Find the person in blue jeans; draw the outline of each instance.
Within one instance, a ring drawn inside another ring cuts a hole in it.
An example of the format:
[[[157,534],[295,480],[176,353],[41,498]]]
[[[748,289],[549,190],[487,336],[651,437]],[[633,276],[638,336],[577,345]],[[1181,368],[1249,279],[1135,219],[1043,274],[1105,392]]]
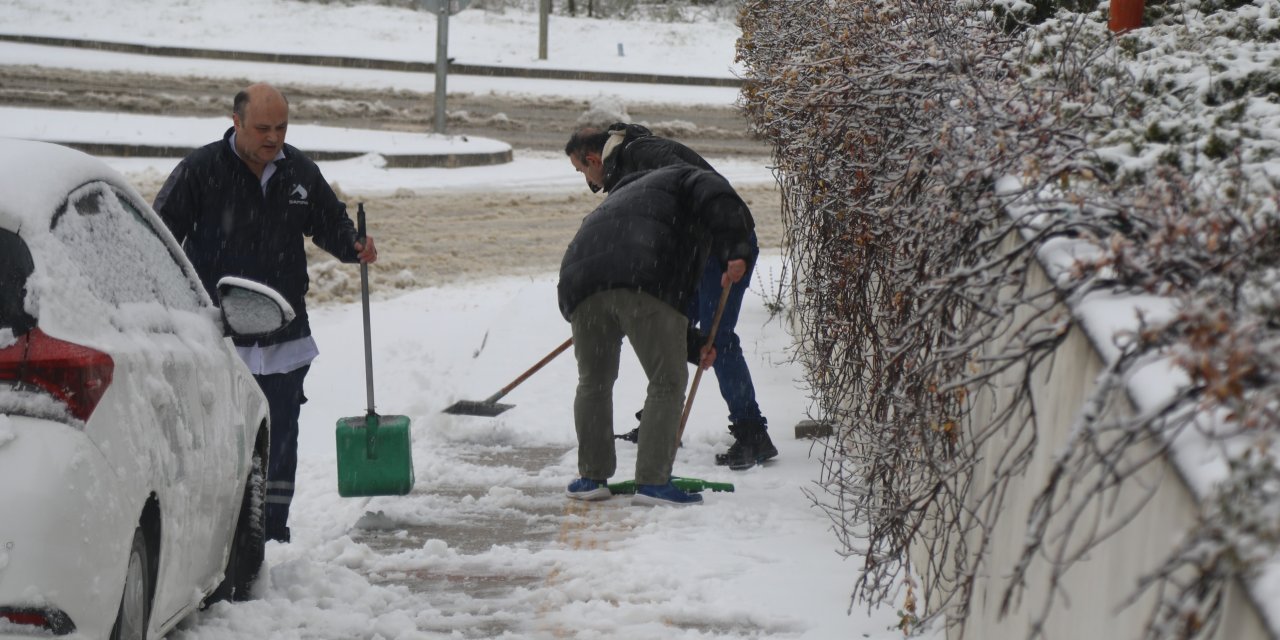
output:
[[[759,250],[754,231],[748,239],[751,251],[750,266],[744,277],[732,285],[714,341],[716,356],[713,366],[722,396],[729,410],[729,430],[735,439],[728,451],[716,455],[716,463],[737,470],[744,470],[777,456],[778,452],[768,433],[767,420],[759,408],[750,372],[735,330],[741,306]],[[626,175],[673,165],[685,164],[714,172],[713,167],[694,151],[681,143],[656,136],[642,125],[617,123],[603,130],[588,125],[575,131],[566,145],[565,152],[574,168],[585,176],[589,188],[594,192],[610,192]],[[704,334],[709,334],[722,291],[720,284],[725,270],[715,258],[708,260],[702,273],[696,295],[687,309],[688,320]]]
[[[621,345],[625,337],[643,368],[648,382],[638,440],[633,505],[699,505],[702,496],[679,489],[671,480],[688,372],[687,310],[708,259],[722,265],[722,285],[731,286],[747,272],[753,222],[746,206],[722,175],[685,164],[629,174],[584,220],[564,253],[557,285],[558,304],[564,318],[570,322],[579,377],[574,400],[574,421],[578,444],[578,478],[565,489],[568,499],[601,501],[612,496],[606,481],[617,471],[612,391],[618,377]],[[698,360],[699,367],[709,364],[710,352],[704,349]]]

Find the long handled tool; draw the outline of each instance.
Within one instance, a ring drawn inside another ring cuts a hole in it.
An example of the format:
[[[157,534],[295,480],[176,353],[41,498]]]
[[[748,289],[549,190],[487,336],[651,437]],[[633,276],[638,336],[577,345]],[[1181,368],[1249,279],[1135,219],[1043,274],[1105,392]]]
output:
[[[697,493],[707,489],[715,492],[735,492],[734,484],[730,483],[716,482],[693,478],[671,476],[670,480],[675,487],[689,493]],[[636,493],[636,484],[634,480],[625,480],[607,485],[611,493],[616,495]]]
[[[568,348],[573,342],[571,337],[507,385],[491,396],[481,401],[461,400],[443,410],[445,414],[468,415],[486,417],[494,417],[515,406],[514,405],[497,403],[501,398]]]
[[[368,276],[368,265],[362,262],[360,266],[364,337],[365,370],[367,393],[367,410],[365,415],[338,419],[336,432],[339,494],[344,497],[388,495],[405,495],[413,488],[414,476],[411,454],[409,417],[401,415],[380,415],[375,412],[372,369],[370,314]],[[359,203],[357,217],[359,241],[364,242],[366,227],[363,203]]]
[[[702,366],[698,366],[689,390],[677,433],[676,442],[680,442],[690,413],[703,370]],[[703,348],[713,345],[732,285],[729,286],[723,287],[716,311],[713,318],[709,334]]]
[[[707,489],[717,492],[723,491],[734,492],[734,486],[730,483],[720,483],[691,478],[686,478],[671,476],[671,481],[676,487],[686,492],[695,493]],[[680,422],[676,440],[680,441],[687,422],[703,370],[699,365],[690,387]],[[717,330],[727,302],[731,287],[724,287],[713,319],[709,335],[704,345],[705,348],[713,345]],[[610,492],[616,494],[635,493],[636,487],[634,480],[628,480],[620,482],[609,484]]]

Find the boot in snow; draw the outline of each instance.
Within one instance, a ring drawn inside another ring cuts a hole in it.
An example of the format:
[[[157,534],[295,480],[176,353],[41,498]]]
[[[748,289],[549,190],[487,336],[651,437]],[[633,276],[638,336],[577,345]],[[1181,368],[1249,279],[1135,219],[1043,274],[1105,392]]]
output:
[[[638,443],[639,433],[639,426],[624,434],[614,434],[614,439],[622,440],[634,443]],[[636,412],[635,416],[637,421],[641,420],[642,414],[642,410]]]
[[[715,461],[717,465],[728,466],[732,470],[744,470],[777,456],[778,452],[768,435],[766,426],[759,423],[742,423],[729,426],[730,432],[734,435],[735,440],[726,453],[716,455]]]

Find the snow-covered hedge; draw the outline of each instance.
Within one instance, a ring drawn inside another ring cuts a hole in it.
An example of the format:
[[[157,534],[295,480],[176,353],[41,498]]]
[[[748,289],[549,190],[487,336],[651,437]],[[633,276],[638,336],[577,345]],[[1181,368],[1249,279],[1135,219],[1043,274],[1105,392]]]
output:
[[[1213,631],[1224,585],[1239,578],[1256,586],[1280,547],[1280,475],[1273,441],[1280,430],[1280,237],[1276,231],[1280,168],[1280,0],[1148,0],[1147,27],[1119,37],[1107,31],[1107,2],[749,0],[743,5],[738,55],[749,71],[742,102],[755,129],[772,143],[781,187],[800,341],[819,418],[837,426],[814,499],[835,521],[845,553],[864,558],[853,600],[877,605],[895,601],[904,582],[903,623],[907,628],[943,617],[961,624],[981,579],[990,526],[999,518],[1026,518],[1030,530],[1018,569],[1002,583],[1005,602],[1016,602],[1033,565],[1049,557],[1081,557],[1043,527],[1075,493],[1104,506],[1110,481],[1123,483],[1139,470],[1116,462],[1141,441],[1153,441],[1173,454],[1188,439],[1221,455],[1220,474],[1185,470],[1201,497],[1202,515],[1169,562],[1134,589],[1158,593],[1148,628],[1152,637],[1195,637]],[[1034,509],[1024,514],[1002,510],[1004,486],[1025,482],[1026,442],[1035,442],[1036,416],[1026,380],[991,424],[969,420],[975,400],[1009,369],[1031,374],[1086,314],[1060,314],[1098,292],[1168,299],[1168,317],[1132,319],[1136,327],[1099,345],[1110,366],[1080,416],[1075,438],[1062,444]],[[1174,384],[1124,412],[1106,409],[1130,401],[1132,373],[1155,362],[1171,367]],[[1021,289],[1035,262],[1058,262],[1056,292],[1038,294]],[[993,465],[999,482],[974,496],[970,481],[976,464]],[[977,452],[997,436],[1014,444],[1003,456],[979,460]],[[924,566],[912,564],[911,549],[929,549]],[[1027,321],[1014,322],[1014,309],[1035,309]],[[1022,240],[1007,252],[999,244],[1011,235]],[[1085,532],[1086,550],[1105,534]]]

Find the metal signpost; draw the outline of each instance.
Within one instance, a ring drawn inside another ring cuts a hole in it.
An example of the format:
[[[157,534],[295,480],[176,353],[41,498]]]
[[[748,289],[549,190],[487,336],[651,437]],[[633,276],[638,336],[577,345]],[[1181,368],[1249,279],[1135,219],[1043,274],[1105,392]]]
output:
[[[446,132],[446,80],[449,62],[447,53],[448,35],[448,15],[464,10],[469,4],[471,0],[418,0],[420,7],[437,15],[437,40],[435,69],[434,132],[442,134]]]
[[[546,60],[548,56],[548,32],[549,14],[551,10],[551,0],[539,0],[539,51],[538,58],[541,60]]]

